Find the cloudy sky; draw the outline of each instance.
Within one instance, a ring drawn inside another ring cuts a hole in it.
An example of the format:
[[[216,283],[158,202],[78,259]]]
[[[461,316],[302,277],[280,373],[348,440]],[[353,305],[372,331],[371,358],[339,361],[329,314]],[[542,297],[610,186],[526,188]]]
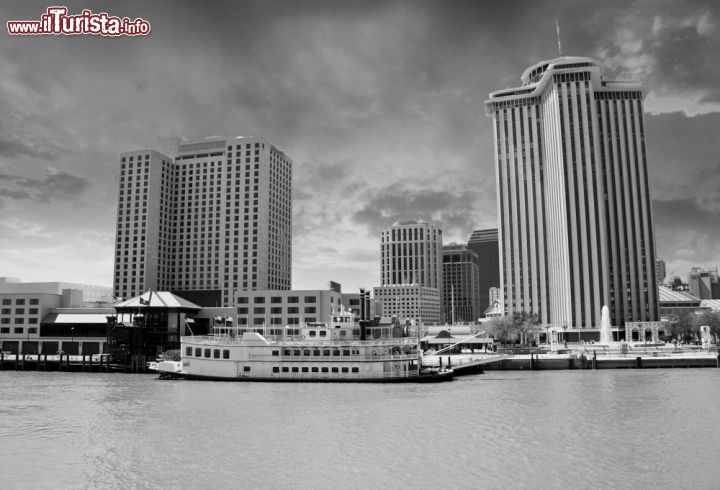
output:
[[[668,261],[668,270],[684,276],[691,265],[720,266],[720,8],[716,2],[646,0],[564,1],[426,1],[320,0],[207,2],[151,1],[63,3],[72,15],[87,9],[133,19],[141,17],[151,24],[150,36],[110,38],[95,36],[0,36],[0,275],[31,281],[62,281],[111,286],[119,152],[155,146],[157,135],[262,135],[294,160],[293,287],[322,289],[330,279],[342,283],[346,291],[379,283],[379,232],[397,219],[424,218],[443,227],[446,242],[466,242],[473,229],[497,227],[491,120],[485,117],[483,103],[489,92],[517,85],[526,66],[558,56],[555,19],[560,23],[563,54],[594,57],[605,64],[608,78],[642,79],[649,88],[645,114],[658,255]],[[12,0],[0,4],[2,20],[37,20],[54,3]]]

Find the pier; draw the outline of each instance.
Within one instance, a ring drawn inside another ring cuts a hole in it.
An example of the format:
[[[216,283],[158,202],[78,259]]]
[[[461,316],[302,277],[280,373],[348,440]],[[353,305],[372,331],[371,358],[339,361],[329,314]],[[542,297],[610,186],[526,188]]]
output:
[[[625,349],[589,348],[564,349],[559,352],[551,352],[543,349],[523,350],[522,353],[454,354],[431,355],[423,357],[423,365],[435,367],[451,367],[457,376],[479,373],[488,370],[549,370],[572,369],[643,369],[666,368],[720,368],[720,354],[716,348],[711,350],[687,348],[676,349],[656,347]]]
[[[128,364],[119,364],[111,361],[110,354],[92,354],[81,355],[59,354],[54,355],[42,354],[24,354],[0,352],[0,371],[52,371],[75,372],[112,372],[143,373],[147,372],[144,357]]]

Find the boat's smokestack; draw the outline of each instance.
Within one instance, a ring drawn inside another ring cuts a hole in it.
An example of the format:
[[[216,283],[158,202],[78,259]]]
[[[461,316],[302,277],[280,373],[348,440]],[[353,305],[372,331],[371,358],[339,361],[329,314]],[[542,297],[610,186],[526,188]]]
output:
[[[369,306],[366,301],[366,292],[364,288],[360,288],[360,318],[359,322],[360,326],[360,340],[366,340],[367,332],[367,326],[369,314],[368,307]]]

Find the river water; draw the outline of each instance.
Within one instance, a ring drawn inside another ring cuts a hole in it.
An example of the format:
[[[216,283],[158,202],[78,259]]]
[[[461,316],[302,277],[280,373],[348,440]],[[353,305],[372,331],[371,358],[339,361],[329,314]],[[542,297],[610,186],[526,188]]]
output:
[[[98,373],[0,372],[0,489],[99,488],[209,488],[492,488],[720,488],[720,371],[715,369],[668,369],[662,370],[528,371],[495,372],[459,378],[452,382],[433,385],[225,383],[157,380],[154,376]]]

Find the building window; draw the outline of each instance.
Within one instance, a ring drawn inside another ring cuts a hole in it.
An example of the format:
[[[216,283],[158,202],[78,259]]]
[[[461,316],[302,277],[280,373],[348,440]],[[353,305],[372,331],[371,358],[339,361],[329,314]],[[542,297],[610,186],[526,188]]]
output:
[[[192,352],[193,348],[191,347],[186,347],[186,356],[192,356]]]
[[[265,302],[265,297],[259,296],[254,298],[254,303],[257,304],[264,304]]]
[[[316,296],[305,296],[304,298],[304,302],[307,303],[316,303]]]
[[[24,332],[24,328],[22,327],[15,327],[14,329],[14,333],[17,334],[22,334]]]

